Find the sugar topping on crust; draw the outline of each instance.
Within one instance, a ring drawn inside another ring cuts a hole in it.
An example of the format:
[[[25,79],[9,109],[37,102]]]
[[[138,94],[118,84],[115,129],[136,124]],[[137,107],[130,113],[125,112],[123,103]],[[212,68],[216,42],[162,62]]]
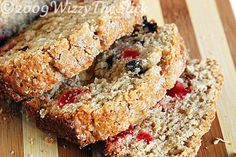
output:
[[[75,1],[66,7],[65,12],[50,13],[45,17],[40,18],[29,27],[19,34],[20,35],[10,41],[6,46],[12,48],[0,56],[0,71],[1,85],[4,89],[6,95],[9,96],[17,101],[19,101],[25,98],[42,96],[41,95],[45,92],[49,91],[62,82],[77,75],[82,71],[88,68],[92,63],[95,57],[100,53],[108,49],[115,40],[125,35],[132,33],[134,24],[141,23],[141,12],[139,3],[128,0],[111,0],[107,1],[101,1],[103,5],[98,5],[97,12],[91,11],[83,17],[80,13],[67,12],[69,9],[81,7],[81,6],[91,8],[95,7],[93,3],[85,4],[81,4]],[[102,8],[108,9],[104,12]]]
[[[86,81],[78,77],[80,81],[73,79],[68,83],[63,83],[56,93],[47,95],[48,99],[45,100],[33,99],[25,103],[26,111],[28,107],[29,113],[33,113],[39,108],[47,111],[43,119],[35,115],[31,114],[40,128],[51,131],[73,142],[78,143],[82,147],[100,140],[104,140],[125,130],[131,124],[137,124],[147,117],[148,111],[158,101],[164,96],[167,90],[173,87],[177,79],[184,71],[188,57],[186,49],[182,38],[179,34],[175,25],[164,25],[166,26],[156,28],[156,31],[139,31],[129,36],[124,37],[117,41],[107,52],[103,53],[97,57],[92,67],[83,73],[83,77]],[[52,127],[48,126],[47,121],[51,121],[57,125],[69,126],[73,130],[69,138],[68,132],[59,131]],[[93,76],[92,79],[87,79],[87,76]],[[147,27],[144,24],[142,27]],[[62,121],[63,123],[57,124]]]

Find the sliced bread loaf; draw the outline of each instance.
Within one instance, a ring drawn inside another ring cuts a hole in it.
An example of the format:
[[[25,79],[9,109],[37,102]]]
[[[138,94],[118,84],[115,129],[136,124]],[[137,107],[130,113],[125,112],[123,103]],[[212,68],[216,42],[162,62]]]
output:
[[[106,143],[106,152],[107,156],[118,157],[181,157],[193,157],[196,155],[201,143],[201,137],[210,129],[211,123],[215,119],[216,105],[216,101],[221,91],[223,81],[223,77],[220,72],[218,64],[213,60],[208,60],[200,62],[196,60],[190,62],[182,76],[178,80],[174,88],[168,91],[167,94],[155,107],[150,110],[151,115],[140,124],[136,126],[131,125],[128,130],[120,133],[116,136],[109,139]]]
[[[12,48],[1,55],[0,58],[0,87],[3,88],[4,94],[17,101],[18,101],[31,97],[37,97],[48,91],[53,89],[65,80],[79,74],[82,71],[88,68],[92,63],[95,57],[101,52],[108,49],[115,40],[125,35],[133,33],[133,25],[143,22],[142,21],[140,6],[138,0],[116,0],[100,1],[92,3],[79,3],[75,0],[68,4],[63,12],[59,11],[56,13],[50,13],[45,17],[40,18],[18,36],[10,41],[5,47]],[[84,8],[91,9],[85,14],[80,8]]]
[[[78,144],[82,147],[100,140],[106,140],[108,137],[113,136],[126,129],[131,124],[139,124],[144,118],[148,116],[149,110],[155,104],[166,94],[166,90],[173,87],[177,79],[185,69],[188,56],[184,43],[175,25],[166,25],[162,27],[157,27],[155,23],[146,23],[142,26],[138,26],[132,35],[124,37],[117,41],[107,52],[103,53],[97,57],[93,65],[89,70],[82,73],[77,77],[60,86],[56,92],[45,95],[46,99],[35,98],[23,103],[26,110],[36,123],[39,128],[53,133],[70,141]]]

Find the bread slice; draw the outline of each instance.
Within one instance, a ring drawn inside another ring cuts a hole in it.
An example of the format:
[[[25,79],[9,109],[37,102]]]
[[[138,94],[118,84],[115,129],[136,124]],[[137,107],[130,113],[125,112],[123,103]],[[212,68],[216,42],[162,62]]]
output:
[[[2,56],[0,56],[0,83],[5,95],[12,97],[16,102],[30,97],[37,97],[48,91],[53,89],[65,80],[79,74],[82,71],[86,69],[90,66],[97,55],[110,47],[116,39],[133,32],[133,26],[138,23],[142,22],[141,12],[139,2],[136,0],[113,0],[92,2],[87,4],[78,2],[75,0],[69,3],[62,14],[61,11],[50,13],[45,17],[39,19],[18,36],[9,42],[6,47],[13,47]],[[90,8],[89,12],[85,14],[80,8]]]
[[[46,9],[46,6],[50,6],[52,1],[53,2],[58,2],[61,0],[18,0],[6,1],[6,0],[0,2],[0,7],[1,5],[2,9],[0,9],[0,47],[7,39],[7,38],[16,33],[24,28],[35,19],[38,15],[42,13],[43,8]],[[30,11],[26,10],[25,12],[26,7],[29,9],[30,6]],[[38,9],[38,11],[34,11]]]
[[[151,115],[140,124],[135,127],[131,125],[127,131],[120,133],[106,142],[106,152],[107,156],[118,157],[154,157],[152,156],[159,157],[193,157],[196,155],[201,143],[201,137],[210,129],[211,123],[215,119],[216,105],[216,101],[221,91],[223,81],[223,77],[220,72],[218,64],[213,60],[208,59],[205,61],[200,61],[194,60],[189,63],[185,71],[176,84],[174,88],[168,91],[166,96],[152,109],[150,110]]]
[[[80,75],[67,83],[63,84],[55,94],[51,93],[45,96],[49,98],[44,100],[35,98],[24,103],[24,106],[29,115],[36,123],[39,128],[56,134],[74,143],[78,143],[82,147],[100,140],[106,140],[108,137],[113,136],[126,129],[131,124],[137,124],[147,117],[149,109],[159,100],[164,96],[167,90],[173,87],[177,79],[182,73],[186,66],[186,61],[189,57],[183,41],[175,25],[166,25],[162,27],[157,27],[155,23],[144,23],[142,30],[136,29],[133,35],[124,37],[116,42],[106,53],[103,53],[97,57],[93,66],[86,72],[81,73]],[[91,79],[92,75],[95,79]],[[89,79],[91,83],[87,83]]]

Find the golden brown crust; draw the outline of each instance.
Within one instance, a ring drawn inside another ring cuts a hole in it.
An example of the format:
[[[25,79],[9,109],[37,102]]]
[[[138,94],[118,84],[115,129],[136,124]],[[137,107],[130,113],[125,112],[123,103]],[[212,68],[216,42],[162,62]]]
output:
[[[39,129],[52,133],[56,134],[57,136],[65,139],[73,143],[77,143],[76,133],[74,128],[71,127],[73,122],[73,116],[67,115],[58,114],[52,115],[46,115],[43,119],[41,116],[39,112],[40,112],[40,106],[42,102],[40,102],[35,99],[36,100],[32,102],[29,105],[25,104],[25,109],[27,112],[27,113],[32,119],[36,124]]]
[[[114,41],[122,36],[129,34],[133,31],[133,25],[141,22],[140,6],[133,6],[130,0],[110,0],[103,3],[111,10],[97,13],[90,13],[84,17],[76,14],[76,15],[65,12],[61,13],[51,13],[45,17],[41,18],[32,24],[32,26],[24,31],[20,35],[9,42],[13,48],[0,57],[0,76],[4,87],[9,88],[10,89],[3,89],[13,91],[5,94],[13,98],[17,95],[22,98],[15,100],[17,101],[21,100],[25,97],[37,97],[52,89],[61,82],[76,75],[80,72],[88,68],[92,63],[94,58],[101,52],[107,49]],[[72,8],[78,6],[78,4],[71,3]]]
[[[156,33],[139,34],[137,37],[125,37],[117,41],[108,52],[104,53],[100,59],[98,56],[98,62],[95,61],[95,76],[99,78],[92,83],[87,85],[89,92],[81,96],[76,102],[60,107],[58,105],[61,94],[74,88],[62,87],[56,95],[50,100],[45,100],[33,99],[25,103],[25,108],[33,108],[34,112],[29,110],[34,114],[37,109],[37,116],[34,116],[36,123],[40,128],[57,134],[58,136],[63,137],[67,132],[61,132],[59,125],[65,126],[62,124],[57,124],[62,120],[57,120],[60,117],[65,120],[65,125],[70,125],[74,132],[73,135],[77,135],[73,139],[65,137],[74,143],[74,141],[82,147],[100,140],[104,140],[111,136],[115,135],[127,128],[131,123],[135,125],[142,121],[149,114],[148,110],[165,95],[167,89],[171,88],[184,70],[186,65],[186,61],[188,58],[187,51],[175,25],[165,25],[164,27],[160,27]],[[139,50],[141,54],[138,60],[147,65],[139,68],[137,70],[148,68],[141,74],[133,74],[125,68],[130,61],[126,59],[121,59],[120,57],[123,51],[128,48]],[[111,54],[115,55],[118,59],[114,62],[112,67],[103,68]],[[46,120],[39,119],[49,118],[52,126],[54,122],[58,128],[53,128],[48,125]],[[144,45],[140,44],[144,40]],[[82,86],[76,86],[78,89]]]

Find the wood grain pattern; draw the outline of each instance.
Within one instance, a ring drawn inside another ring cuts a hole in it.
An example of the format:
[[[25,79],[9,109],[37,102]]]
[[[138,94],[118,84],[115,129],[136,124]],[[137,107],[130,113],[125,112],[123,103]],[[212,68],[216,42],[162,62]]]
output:
[[[3,157],[15,156],[16,157],[22,157],[23,155],[22,131],[21,119],[22,119],[20,111],[21,109],[19,104],[15,105],[16,104],[10,105],[9,105],[2,101],[0,101],[0,156]]]
[[[230,3],[229,0],[216,0],[216,2],[218,9],[219,14],[222,22],[227,39],[232,56],[235,66],[236,66],[236,32],[236,22],[234,14]]]
[[[57,138],[53,136],[50,135],[50,137],[47,133],[43,133],[41,130],[37,129],[34,123],[28,119],[26,114],[23,114],[22,124],[23,128],[23,135],[24,153],[24,157],[32,156],[35,157],[47,156],[52,157],[58,157],[57,140],[56,140]],[[48,142],[50,141],[45,139],[48,138],[52,138],[53,141],[52,142]]]
[[[213,144],[213,142],[215,139],[215,137],[222,138],[223,140],[223,137],[221,129],[219,129],[220,123],[219,125],[218,115],[213,122],[211,127],[210,131],[203,136],[202,141],[202,145],[198,153],[197,157],[228,157],[226,148],[225,143],[220,143],[216,145]]]
[[[194,32],[188,10],[186,5],[185,0],[161,0],[161,5],[165,23],[174,23],[177,25],[180,32],[183,37],[185,42],[188,49],[190,49],[190,57],[193,58],[200,58],[199,48],[198,47],[197,42],[195,37]]]
[[[92,156],[92,152],[90,147],[85,148],[81,150],[78,149],[80,148],[76,145],[68,142],[62,139],[58,139],[58,151],[59,157],[90,157]]]
[[[235,106],[236,98],[235,96],[236,78],[235,68],[230,51],[224,31],[223,26],[220,19],[215,1],[209,0],[197,0],[199,1],[191,0],[187,0],[187,4],[189,9],[191,18],[199,46],[201,54],[204,58],[207,57],[215,58],[221,65],[223,74],[225,78],[225,82],[222,96],[217,107],[217,111],[220,123],[221,128],[223,133],[224,139],[232,142],[232,145],[227,144],[226,146],[228,154],[232,154],[232,153],[236,152],[236,110]],[[202,10],[199,13],[199,8]]]

